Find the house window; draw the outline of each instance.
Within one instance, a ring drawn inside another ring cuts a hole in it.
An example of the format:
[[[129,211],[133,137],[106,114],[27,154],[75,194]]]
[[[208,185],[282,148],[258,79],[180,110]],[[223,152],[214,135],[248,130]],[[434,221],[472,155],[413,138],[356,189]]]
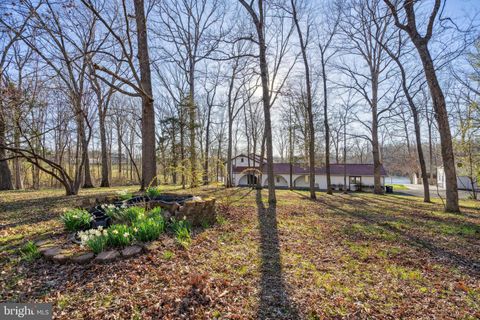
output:
[[[361,176],[351,176],[349,177],[350,181],[350,184],[361,184]]]
[[[278,175],[276,178],[276,182],[279,183],[280,183],[280,178]]]
[[[243,163],[244,162],[244,158],[240,158],[240,162]]]

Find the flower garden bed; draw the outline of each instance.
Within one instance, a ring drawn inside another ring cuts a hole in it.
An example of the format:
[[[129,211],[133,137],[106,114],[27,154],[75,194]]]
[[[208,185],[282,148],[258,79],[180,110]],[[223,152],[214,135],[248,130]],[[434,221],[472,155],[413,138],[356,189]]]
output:
[[[77,208],[69,210],[63,214],[61,218],[68,233],[60,239],[45,240],[35,243],[39,253],[45,258],[58,263],[68,263],[85,264],[90,262],[99,263],[108,263],[120,258],[127,258],[156,249],[163,243],[172,242],[174,238],[178,244],[187,248],[191,240],[192,228],[209,226],[215,222],[215,198],[203,199],[189,195],[161,194],[155,189],[148,189],[145,195],[134,196],[124,194],[108,203],[98,204],[88,209]]]

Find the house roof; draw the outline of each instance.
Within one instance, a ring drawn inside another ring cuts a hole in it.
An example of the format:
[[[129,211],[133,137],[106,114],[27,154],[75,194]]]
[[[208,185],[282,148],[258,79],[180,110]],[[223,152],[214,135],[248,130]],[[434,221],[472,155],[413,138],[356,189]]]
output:
[[[374,176],[374,164],[330,164],[330,175],[344,175],[344,167],[346,167],[346,174],[350,176]],[[273,168],[275,174],[290,174],[290,163],[274,163]],[[297,165],[293,165],[293,174],[309,174],[308,168]],[[326,167],[316,167],[315,170],[315,174],[319,175],[326,174]],[[239,167],[233,166],[233,173],[240,173],[251,168]],[[382,164],[381,169],[381,176],[386,176],[387,174],[385,169]],[[267,168],[267,164],[263,164],[262,172],[266,172]]]

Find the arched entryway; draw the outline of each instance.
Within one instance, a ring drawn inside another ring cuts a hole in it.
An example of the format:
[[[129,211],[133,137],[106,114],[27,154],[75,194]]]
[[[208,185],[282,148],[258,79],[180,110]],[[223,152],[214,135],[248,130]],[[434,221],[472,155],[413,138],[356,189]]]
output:
[[[253,186],[257,184],[258,182],[259,177],[261,173],[258,169],[250,168],[249,168],[242,171],[243,176],[239,179],[238,185],[241,186]]]
[[[256,185],[258,181],[258,177],[254,174],[250,173],[242,176],[239,181],[239,185],[244,185],[242,186],[249,185]]]
[[[294,187],[304,188],[308,188],[309,186],[309,176],[307,175],[300,175],[302,176],[298,176],[293,182]]]
[[[279,188],[287,187],[289,186],[288,182],[283,176],[279,175],[275,175],[274,181],[275,183],[275,187],[281,187]],[[268,186],[268,177],[264,177],[263,182],[264,187]]]

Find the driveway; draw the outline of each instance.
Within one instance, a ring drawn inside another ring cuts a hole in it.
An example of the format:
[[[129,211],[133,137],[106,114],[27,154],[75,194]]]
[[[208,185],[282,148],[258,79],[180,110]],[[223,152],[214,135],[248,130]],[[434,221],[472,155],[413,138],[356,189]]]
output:
[[[403,184],[410,190],[397,190],[399,191],[394,190],[395,194],[409,195],[414,196],[423,197],[423,185],[409,184]],[[439,197],[439,193],[442,198],[446,197],[444,188],[438,188],[438,193],[437,192],[437,187],[431,185],[430,188],[430,196],[433,198],[437,198]],[[470,192],[463,190],[458,190],[460,200],[461,199],[467,199],[471,194]]]

